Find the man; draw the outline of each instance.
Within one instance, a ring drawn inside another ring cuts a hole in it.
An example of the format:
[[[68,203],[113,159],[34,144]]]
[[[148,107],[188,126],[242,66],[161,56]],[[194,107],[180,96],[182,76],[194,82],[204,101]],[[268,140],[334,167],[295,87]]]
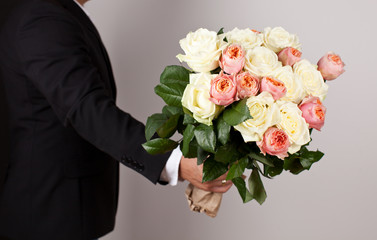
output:
[[[179,163],[179,176],[189,181],[199,188],[217,192],[225,192],[231,187],[231,183],[223,183],[224,176],[209,183],[201,183],[201,168],[196,165],[196,159],[181,159],[179,151],[151,157],[140,145],[145,142],[143,125],[115,105],[116,89],[108,56],[96,29],[79,4],[83,5],[88,0],[20,0],[10,11],[0,33],[0,67],[2,74],[8,111],[10,154],[4,184],[0,194],[0,238],[33,240],[92,239],[105,235],[114,228],[118,194],[118,161],[145,176],[153,183],[173,182],[177,179]]]

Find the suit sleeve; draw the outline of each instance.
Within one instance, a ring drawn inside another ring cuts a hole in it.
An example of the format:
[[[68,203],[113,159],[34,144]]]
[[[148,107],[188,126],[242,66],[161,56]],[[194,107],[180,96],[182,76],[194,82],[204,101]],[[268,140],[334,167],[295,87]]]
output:
[[[144,134],[144,125],[125,112],[118,108],[106,90],[103,82],[97,69],[93,64],[89,56],[89,50],[85,42],[81,28],[74,18],[60,9],[51,8],[47,11],[38,9],[33,10],[24,20],[18,30],[17,45],[19,50],[18,54],[27,77],[45,97],[61,122],[67,127],[73,127],[78,134],[102,151],[107,153],[117,160],[139,172],[153,182],[157,182],[168,158],[170,153],[154,156],[149,155],[140,145],[146,141]]]

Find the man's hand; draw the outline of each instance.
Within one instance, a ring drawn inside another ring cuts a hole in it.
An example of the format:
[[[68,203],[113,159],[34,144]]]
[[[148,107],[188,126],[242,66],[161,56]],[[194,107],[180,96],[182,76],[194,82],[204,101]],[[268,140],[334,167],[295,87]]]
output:
[[[179,168],[179,178],[186,180],[193,184],[195,186],[203,190],[213,192],[225,193],[230,189],[232,185],[232,181],[226,181],[225,184],[223,180],[227,179],[225,174],[214,180],[202,183],[202,179],[203,175],[202,173],[203,169],[203,165],[197,165],[197,158],[186,158],[182,157]]]

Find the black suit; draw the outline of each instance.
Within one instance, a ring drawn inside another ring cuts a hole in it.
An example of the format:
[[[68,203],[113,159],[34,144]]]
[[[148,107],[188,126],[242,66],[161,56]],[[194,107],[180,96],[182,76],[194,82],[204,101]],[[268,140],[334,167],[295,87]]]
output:
[[[3,189],[0,193],[0,235],[13,239],[58,240],[90,239],[102,236],[112,230],[114,226],[118,195],[118,161],[137,171],[155,184],[158,179],[169,155],[149,156],[141,146],[144,141],[144,125],[119,109],[115,104],[116,90],[109,59],[97,31],[85,13],[71,0],[24,0],[16,6],[0,33],[0,65],[5,88],[8,109],[10,149],[10,157]]]

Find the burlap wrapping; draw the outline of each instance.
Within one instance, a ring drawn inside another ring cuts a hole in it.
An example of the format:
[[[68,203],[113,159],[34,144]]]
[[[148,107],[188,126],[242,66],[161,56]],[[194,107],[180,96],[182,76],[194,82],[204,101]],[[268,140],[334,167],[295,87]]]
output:
[[[209,216],[214,218],[216,216],[221,204],[222,198],[222,193],[216,193],[210,192],[200,189],[196,187],[190,183],[187,187],[185,193],[185,194],[187,198],[190,209],[195,212],[199,212],[201,213],[203,212]]]

